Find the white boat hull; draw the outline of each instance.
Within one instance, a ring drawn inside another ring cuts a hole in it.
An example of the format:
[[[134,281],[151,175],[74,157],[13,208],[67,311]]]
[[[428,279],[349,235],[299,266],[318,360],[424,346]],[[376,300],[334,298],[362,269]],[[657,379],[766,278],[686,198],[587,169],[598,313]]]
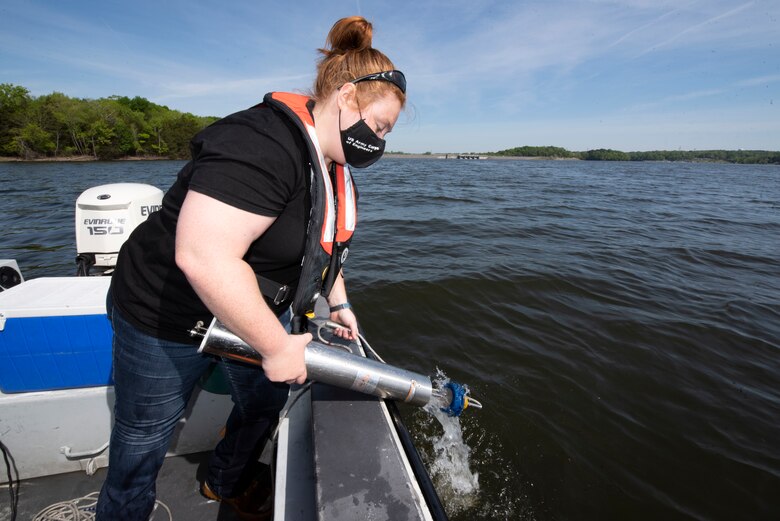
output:
[[[81,470],[91,473],[98,468],[107,466],[109,449],[105,446],[109,440],[113,419],[114,392],[112,386],[11,394],[0,393],[0,437],[13,456],[19,479],[24,479]],[[168,455],[182,455],[212,450],[219,440],[223,426],[232,407],[231,397],[196,389],[185,414],[177,426]]]

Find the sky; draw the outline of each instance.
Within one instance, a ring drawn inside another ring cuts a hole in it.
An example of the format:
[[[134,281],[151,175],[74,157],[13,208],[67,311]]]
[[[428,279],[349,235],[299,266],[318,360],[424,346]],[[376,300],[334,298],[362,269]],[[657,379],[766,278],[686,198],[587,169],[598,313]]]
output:
[[[271,90],[306,92],[313,83],[317,53],[333,23],[343,16],[362,15],[374,24],[374,47],[385,53],[408,78],[408,105],[388,139],[387,150],[412,153],[489,152],[520,146],[558,146],[573,150],[610,148],[627,151],[654,150],[751,149],[780,150],[780,0],[680,0],[372,1],[148,0],[0,0],[0,82],[25,86],[34,97],[57,91],[72,97],[140,96],[182,112],[221,117],[258,103]]]

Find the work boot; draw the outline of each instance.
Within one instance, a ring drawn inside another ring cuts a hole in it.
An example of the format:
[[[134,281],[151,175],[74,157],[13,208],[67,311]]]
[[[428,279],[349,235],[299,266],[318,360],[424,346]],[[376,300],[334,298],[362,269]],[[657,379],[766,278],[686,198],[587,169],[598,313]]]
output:
[[[256,479],[252,481],[245,491],[237,496],[230,498],[222,497],[216,494],[210,487],[205,479],[200,488],[201,495],[208,499],[224,503],[231,507],[242,520],[251,521],[263,521],[270,520],[273,515],[273,492],[271,484],[267,479]]]

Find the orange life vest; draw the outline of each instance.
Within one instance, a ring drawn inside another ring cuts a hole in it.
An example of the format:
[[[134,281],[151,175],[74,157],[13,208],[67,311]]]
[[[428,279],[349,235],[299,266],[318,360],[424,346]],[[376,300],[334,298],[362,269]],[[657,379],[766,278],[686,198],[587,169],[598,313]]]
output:
[[[327,297],[347,257],[350,242],[357,223],[357,192],[348,166],[334,163],[329,174],[315,131],[315,124],[307,106],[310,98],[299,94],[274,92],[264,96],[264,103],[279,110],[290,118],[300,130],[308,147],[311,170],[311,210],[301,274],[292,304],[294,330],[303,328],[301,324],[304,316],[312,316],[315,302],[320,295]]]

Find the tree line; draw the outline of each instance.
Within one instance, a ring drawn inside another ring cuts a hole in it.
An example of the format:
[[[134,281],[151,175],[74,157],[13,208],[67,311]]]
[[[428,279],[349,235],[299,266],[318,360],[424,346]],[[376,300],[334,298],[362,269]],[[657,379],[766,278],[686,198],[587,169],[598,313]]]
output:
[[[610,149],[598,149],[578,152],[552,146],[523,146],[500,151],[491,155],[519,157],[543,157],[559,159],[572,159],[614,161],[711,161],[752,164],[780,164],[780,152],[774,151],[750,150],[729,150],[673,151],[626,152]]]
[[[33,159],[53,157],[91,156],[97,159],[106,160],[124,157],[167,157],[173,159],[189,159],[189,142],[196,133],[218,119],[214,117],[201,117],[173,110],[140,97],[112,96],[95,100],[72,98],[58,92],[35,97],[24,87],[3,82],[0,86],[0,156]],[[483,155],[617,161],[717,161],[739,163],[769,163],[780,164],[780,152],[755,150],[658,151],[640,152],[626,152],[609,149],[574,151],[552,146],[522,146],[496,152],[487,152]]]
[[[72,98],[57,92],[37,97],[31,96],[29,90],[21,86],[5,83],[0,85],[0,156],[33,159],[52,157],[91,156],[102,161],[126,157],[165,157],[173,159],[185,159],[189,157],[189,142],[196,133],[218,119],[213,117],[201,117],[173,110],[140,97],[113,96],[99,99],[84,99]]]

